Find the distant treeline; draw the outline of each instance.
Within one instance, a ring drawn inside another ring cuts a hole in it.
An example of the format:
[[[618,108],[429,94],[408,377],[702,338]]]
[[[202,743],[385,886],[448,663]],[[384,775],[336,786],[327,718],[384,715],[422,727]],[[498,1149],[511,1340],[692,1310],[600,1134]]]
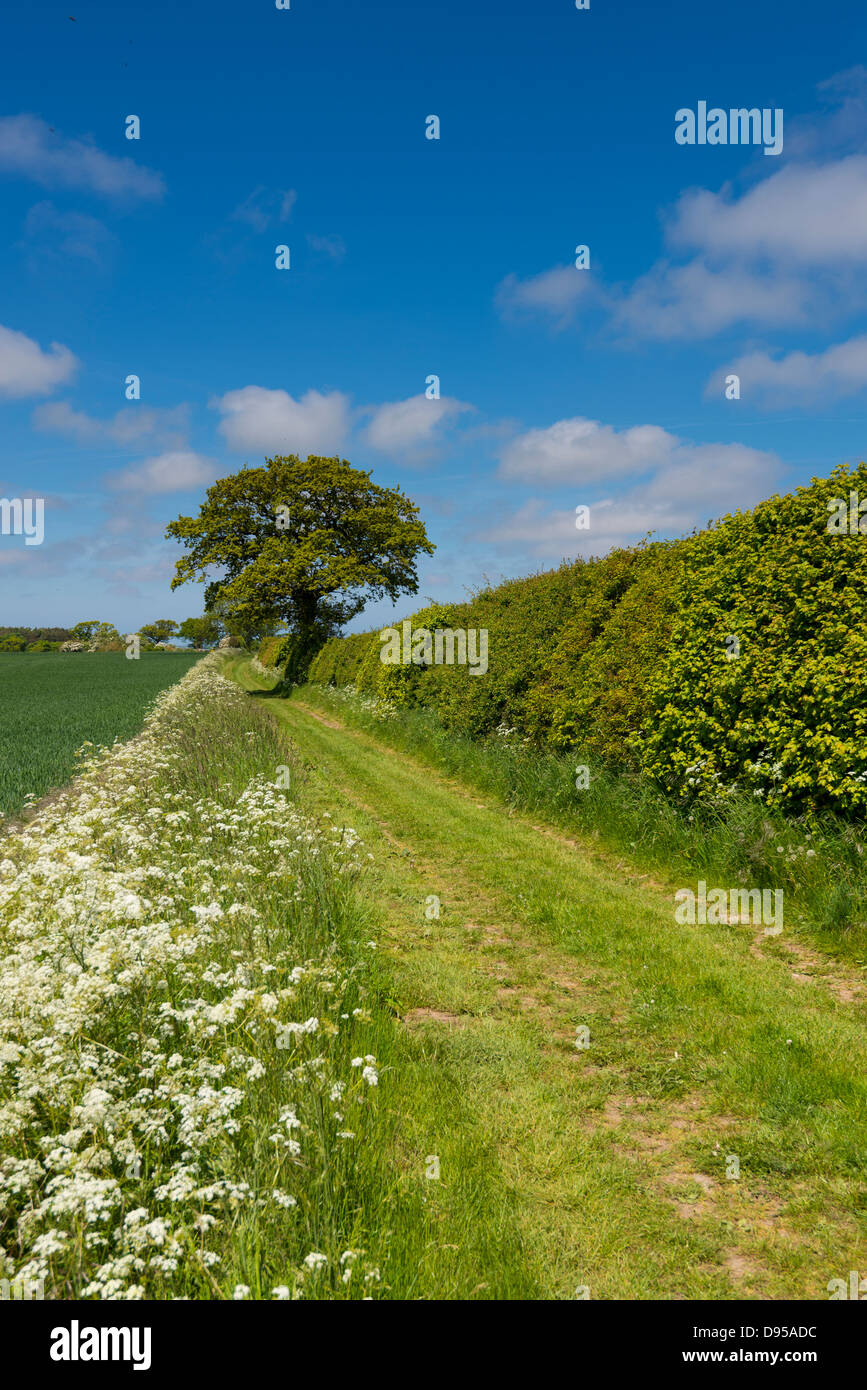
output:
[[[28,645],[38,641],[61,642],[71,639],[71,629],[56,627],[34,628],[21,626],[0,626],[0,639],[8,635],[17,635],[23,638]]]
[[[59,628],[0,627],[0,653],[53,650],[122,651],[129,640],[110,621],[86,620],[74,625],[71,629]],[[198,617],[191,617],[179,623],[172,619],[164,618],[139,626],[138,633],[141,649],[147,651],[167,647],[174,649],[172,639],[179,639],[196,649],[206,649],[216,645],[225,632],[223,621],[212,612]]]

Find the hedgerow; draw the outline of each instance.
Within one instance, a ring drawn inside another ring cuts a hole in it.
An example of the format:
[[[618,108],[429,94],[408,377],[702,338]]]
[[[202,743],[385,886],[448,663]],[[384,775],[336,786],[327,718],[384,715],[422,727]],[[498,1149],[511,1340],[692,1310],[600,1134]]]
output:
[[[571,599],[571,611],[546,662],[540,679],[528,695],[526,717],[517,721],[535,742],[563,750],[582,746],[613,762],[635,762],[629,741],[642,730],[649,706],[648,679],[664,657],[674,618],[674,582],[684,544],[658,543],[613,551],[610,555],[578,567]]]
[[[312,683],[354,687],[403,709],[424,706],[435,711],[445,726],[477,738],[507,727],[539,747],[587,751],[609,764],[641,770],[678,802],[719,801],[744,793],[791,814],[828,810],[854,815],[867,808],[867,637],[862,630],[867,598],[867,537],[828,530],[835,500],[867,495],[867,465],[837,467],[828,477],[715,522],[705,530],[677,541],[649,542],[482,590],[465,603],[429,606],[412,615],[412,627],[487,629],[489,670],[481,677],[465,665],[383,665],[378,631],[326,642],[309,670]]]
[[[370,644],[378,635],[372,633],[352,634],[346,637],[335,637],[326,642],[315,657],[310,668],[309,679],[318,684],[341,686],[354,683],[364,654]],[[377,638],[376,642],[377,650],[379,646]]]
[[[263,639],[258,648],[257,657],[262,665],[268,667],[276,667],[281,664],[282,651],[285,640],[284,636],[274,636]]]
[[[676,594],[677,617],[663,661],[650,674],[648,693],[651,707],[641,745],[641,765],[676,796],[740,789],[790,813],[826,808],[853,814],[867,807],[867,641],[863,627],[867,603],[867,538],[862,534],[833,534],[828,531],[831,499],[867,494],[867,464],[852,469],[842,466],[790,494],[773,497],[749,512],[737,512],[696,536],[686,550]]]

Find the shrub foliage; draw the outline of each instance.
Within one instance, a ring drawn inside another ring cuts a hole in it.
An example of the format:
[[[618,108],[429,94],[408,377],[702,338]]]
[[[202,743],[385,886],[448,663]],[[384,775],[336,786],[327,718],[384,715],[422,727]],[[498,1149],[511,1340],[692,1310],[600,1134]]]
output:
[[[674,542],[653,541],[482,590],[465,603],[430,606],[412,615],[412,626],[488,629],[490,669],[482,678],[465,666],[383,665],[378,631],[330,639],[315,658],[308,678],[318,684],[355,687],[405,707],[431,707],[446,726],[477,738],[507,727],[541,747],[586,751],[609,764],[641,769],[680,803],[746,793],[793,815],[822,809],[860,815],[867,805],[867,669],[867,534],[828,529],[839,498],[849,507],[850,494],[867,497],[867,465],[837,467],[827,478],[716,521],[705,530]]]

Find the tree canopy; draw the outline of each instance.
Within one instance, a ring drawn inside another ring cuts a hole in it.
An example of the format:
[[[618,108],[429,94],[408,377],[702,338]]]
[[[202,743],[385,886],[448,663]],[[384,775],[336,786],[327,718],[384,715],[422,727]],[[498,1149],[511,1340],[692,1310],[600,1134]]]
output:
[[[305,659],[372,599],[417,592],[416,558],[420,552],[434,553],[417,508],[400,489],[379,487],[366,472],[337,457],[310,456],[304,461],[294,455],[269,458],[262,467],[247,468],[210,486],[198,517],[181,516],[168,526],[166,535],[180,540],[188,552],[177,561],[172,589],[192,580],[206,582],[205,606],[216,609],[229,627],[261,635],[281,623],[290,628]]]
[[[153,643],[164,642],[178,631],[178,623],[171,619],[164,618],[142,626],[139,630],[141,636]]]
[[[223,634],[223,625],[215,614],[207,613],[200,617],[191,617],[184,620],[178,628],[178,635],[193,646],[198,648],[215,646]]]

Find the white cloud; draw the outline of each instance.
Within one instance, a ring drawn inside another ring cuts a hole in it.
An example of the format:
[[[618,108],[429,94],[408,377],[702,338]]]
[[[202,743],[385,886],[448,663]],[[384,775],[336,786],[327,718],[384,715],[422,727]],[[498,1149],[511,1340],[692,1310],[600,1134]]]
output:
[[[281,389],[271,390],[256,386],[248,386],[228,393],[210,403],[224,416],[219,428],[229,447],[235,452],[268,455],[284,453],[331,455],[339,450],[349,430],[349,402],[345,394],[335,391],[325,394],[311,390],[298,400]]]
[[[380,451],[391,454],[417,450],[440,442],[441,426],[472,407],[456,399],[445,397],[430,399],[423,395],[417,395],[402,401],[384,404],[376,408],[365,432],[367,442]]]
[[[602,555],[615,546],[630,544],[652,530],[667,532],[679,526],[689,530],[690,520],[676,521],[670,508],[651,507],[626,494],[619,500],[608,497],[590,504],[590,528],[577,530],[575,510],[549,509],[536,497],[521,505],[511,517],[491,528],[486,534],[486,540],[508,549],[513,556],[519,548],[525,548],[529,556],[550,561],[580,555]]]
[[[554,268],[523,280],[510,273],[497,288],[495,299],[496,306],[505,316],[522,311],[545,314],[563,324],[568,321],[581,301],[591,301],[599,291],[588,269],[579,269],[574,266],[563,266]]]
[[[867,156],[851,156],[822,165],[789,163],[736,198],[729,184],[718,193],[696,188],[682,195],[668,218],[665,237],[671,249],[694,252],[694,258],[680,265],[662,259],[613,302],[615,323],[640,337],[667,339],[708,337],[739,324],[781,328],[816,322],[832,313],[851,309],[864,299],[853,277],[856,267],[867,261]]]
[[[60,135],[44,121],[30,113],[0,119],[0,172],[32,180],[47,188],[64,188],[88,191],[113,199],[159,200],[163,195],[166,186],[161,175],[136,163],[128,157],[121,158],[104,153],[94,144]]]
[[[740,377],[742,397],[756,394],[765,395],[768,404],[811,403],[817,399],[850,396],[867,387],[867,335],[861,335],[815,354],[795,351],[776,359],[766,352],[754,352],[743,356],[731,365],[713,374],[705,389],[705,398],[721,393],[724,377],[732,372]]]
[[[135,402],[120,410],[110,420],[100,420],[73,409],[68,402],[53,402],[39,406],[34,410],[32,419],[35,428],[64,435],[83,444],[94,444],[131,446],[149,438],[167,447],[179,447],[184,441],[188,420],[188,411],[185,405],[169,409],[150,408]]]
[[[545,429],[531,429],[508,443],[501,453],[500,472],[503,477],[550,484],[592,482],[618,474],[643,472],[670,459],[678,443],[677,438],[658,426],[644,425],[617,432],[613,427],[581,417],[562,420]]]
[[[214,461],[190,450],[172,450],[150,458],[108,478],[110,486],[119,490],[136,492],[144,494],[162,494],[192,489],[212,482],[216,475],[217,466]]]
[[[751,185],[739,193],[730,182],[716,192],[698,187],[683,193],[663,218],[669,258],[660,258],[638,281],[616,290],[567,265],[520,281],[513,274],[499,285],[496,302],[504,312],[522,309],[551,315],[563,327],[580,307],[597,305],[611,312],[613,325],[640,339],[694,339],[712,336],[740,324],[779,328],[822,321],[863,308],[867,296],[856,273],[867,263],[867,155],[862,153],[867,126],[867,66],[855,66],[819,85],[820,98],[830,110],[788,123],[785,158],[773,170],[750,168]]]
[[[693,444],[680,440],[668,463],[645,483],[633,490],[631,497],[643,505],[669,510],[680,519],[672,524],[692,525],[694,520],[703,525],[711,518],[732,509],[749,507],[770,495],[783,467],[776,454],[735,443]]]
[[[529,499],[509,518],[490,528],[485,539],[504,547],[514,556],[516,547],[524,546],[532,557],[554,560],[573,555],[602,555],[614,546],[631,544],[651,531],[661,536],[683,535],[712,518],[752,505],[771,494],[782,470],[778,456],[735,444],[691,445],[668,435],[672,445],[669,456],[650,478],[634,484],[625,479],[621,490],[597,499],[582,489],[574,492],[575,504],[590,507],[590,528],[577,531],[575,510],[550,509],[538,498]],[[613,465],[617,469],[622,461],[615,445]],[[572,479],[579,490],[584,479]]]
[[[722,258],[766,258],[795,265],[838,267],[842,264],[858,264],[867,260],[867,156],[852,156],[824,165],[788,165],[753,187],[740,198],[731,198],[729,188],[715,194],[707,190],[691,190],[680,198],[667,234],[671,245],[695,247]]]
[[[613,545],[629,543],[650,531],[671,535],[679,534],[733,509],[751,505],[769,495],[782,470],[778,456],[737,444],[694,444],[652,424],[619,431],[595,421],[579,418],[560,421],[546,429],[530,430],[507,445],[501,457],[500,476],[534,485],[572,489],[573,511],[550,510],[537,498],[524,503],[509,520],[498,524],[488,538],[502,544],[527,544],[533,554],[553,558],[572,553],[602,553]],[[590,505],[592,525],[588,531],[575,530],[576,505]],[[593,499],[601,484],[609,495]]]
[[[48,352],[43,351],[38,344],[24,334],[0,325],[0,395],[11,397],[22,397],[47,394],[71,376],[79,364],[73,353],[63,345],[53,342]]]
[[[636,282],[616,305],[614,322],[638,335],[662,339],[709,337],[740,322],[779,327],[805,324],[819,299],[807,282],[790,276],[778,277],[736,265],[713,269],[697,258],[688,264],[676,266],[661,261]]]

